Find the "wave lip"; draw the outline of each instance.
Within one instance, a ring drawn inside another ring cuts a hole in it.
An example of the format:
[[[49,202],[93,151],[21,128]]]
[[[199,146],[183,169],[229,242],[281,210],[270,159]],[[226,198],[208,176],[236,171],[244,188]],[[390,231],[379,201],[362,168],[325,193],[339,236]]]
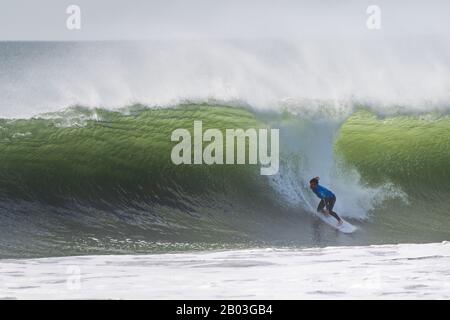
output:
[[[245,41],[233,40],[118,42],[0,42],[0,50],[2,73],[0,77],[0,117],[16,118],[31,117],[38,113],[53,112],[70,105],[80,105],[93,107],[102,106],[111,109],[137,102],[152,106],[173,106],[187,100],[196,101],[241,101],[259,110],[272,111],[282,111],[286,104],[294,105],[304,114],[320,115],[324,113],[322,103],[304,103],[304,100],[334,101],[332,109],[327,102],[326,113],[349,115],[353,110],[353,103],[370,105],[376,113],[391,114],[400,111],[414,113],[437,111],[448,111],[450,107],[450,45],[446,36],[412,37],[409,33],[407,37],[339,37],[335,38],[323,37],[305,38],[300,41],[293,39],[249,39]],[[341,101],[352,103],[342,105]]]

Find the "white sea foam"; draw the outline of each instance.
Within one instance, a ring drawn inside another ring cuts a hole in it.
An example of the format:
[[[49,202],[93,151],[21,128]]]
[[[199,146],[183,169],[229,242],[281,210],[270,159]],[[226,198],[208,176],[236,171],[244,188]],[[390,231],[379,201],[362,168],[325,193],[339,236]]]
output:
[[[448,268],[450,261],[450,242],[426,244],[407,244],[353,247],[337,247],[298,249],[263,249],[211,252],[148,255],[98,256],[88,256],[17,260],[0,260],[0,298],[37,299],[107,299],[263,299],[446,299],[450,298],[450,275]]]

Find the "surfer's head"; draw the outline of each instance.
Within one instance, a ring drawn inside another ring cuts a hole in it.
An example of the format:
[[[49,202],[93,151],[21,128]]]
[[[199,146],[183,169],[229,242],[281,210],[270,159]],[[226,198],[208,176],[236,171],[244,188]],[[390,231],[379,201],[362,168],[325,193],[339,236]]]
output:
[[[310,181],[310,188],[312,189],[316,188],[319,182],[318,178],[316,177],[317,178],[312,178]]]

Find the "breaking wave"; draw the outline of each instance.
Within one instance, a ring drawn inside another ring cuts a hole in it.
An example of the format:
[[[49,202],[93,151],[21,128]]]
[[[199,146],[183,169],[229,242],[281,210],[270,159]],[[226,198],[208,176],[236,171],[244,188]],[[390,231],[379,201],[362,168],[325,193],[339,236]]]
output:
[[[307,118],[288,110],[278,113],[256,111],[252,108],[205,104],[182,104],[167,108],[147,108],[139,104],[114,110],[75,107],[26,119],[0,119],[0,214],[2,238],[0,249],[3,256],[19,255],[32,256],[103,252],[128,252],[191,248],[217,247],[264,243],[301,246],[324,245],[331,241],[343,244],[438,240],[448,237],[448,220],[450,168],[450,117],[445,114],[402,115],[382,117],[365,108],[358,108],[345,120]],[[261,176],[257,165],[174,165],[169,157],[174,143],[170,138],[172,131],[178,128],[193,130],[193,120],[202,120],[204,129],[251,128],[260,127],[280,129],[280,171],[274,176]],[[309,178],[319,175],[322,183],[337,193],[336,211],[360,226],[360,231],[350,237],[338,234],[317,223],[312,213],[317,201],[308,188]]]

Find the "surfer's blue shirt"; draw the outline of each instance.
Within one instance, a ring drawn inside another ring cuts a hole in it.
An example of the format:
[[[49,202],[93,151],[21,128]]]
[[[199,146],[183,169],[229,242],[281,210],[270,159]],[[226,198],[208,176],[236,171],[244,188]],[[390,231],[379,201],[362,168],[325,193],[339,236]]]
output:
[[[320,185],[317,185],[317,187],[311,190],[321,199],[326,199],[335,197],[334,193],[329,190],[326,188]]]

